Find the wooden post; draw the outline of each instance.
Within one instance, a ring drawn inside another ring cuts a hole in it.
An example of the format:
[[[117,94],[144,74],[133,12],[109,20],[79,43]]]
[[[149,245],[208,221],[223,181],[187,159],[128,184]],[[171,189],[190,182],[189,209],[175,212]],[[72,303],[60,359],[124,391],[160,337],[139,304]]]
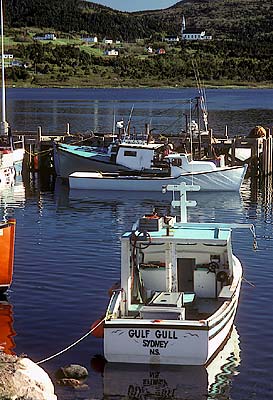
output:
[[[37,138],[36,149],[34,151],[36,150],[38,153],[37,157],[35,154],[33,157],[34,158],[33,161],[34,170],[39,170],[40,168],[40,157],[39,153],[41,149],[42,134],[42,130],[41,126],[38,126],[37,134]]]
[[[232,139],[231,152],[231,165],[234,166],[235,164],[235,156],[236,142],[237,142],[236,138],[234,138]]]
[[[269,141],[269,150],[268,148],[269,156],[269,173],[271,176],[273,172],[272,168],[273,168],[272,162],[273,154],[273,140],[272,135],[271,133],[268,139]]]
[[[209,157],[212,157],[213,154],[212,149],[212,141],[213,141],[212,137],[213,137],[212,133],[212,129],[210,129],[209,132]]]
[[[263,144],[261,159],[261,173],[263,176],[267,176],[271,174],[272,172],[272,137],[270,131],[270,129],[266,129],[266,136],[263,140],[262,144]]]
[[[259,173],[258,166],[258,150],[259,142],[257,138],[253,144],[252,143],[251,150],[251,173],[255,173],[257,174]]]

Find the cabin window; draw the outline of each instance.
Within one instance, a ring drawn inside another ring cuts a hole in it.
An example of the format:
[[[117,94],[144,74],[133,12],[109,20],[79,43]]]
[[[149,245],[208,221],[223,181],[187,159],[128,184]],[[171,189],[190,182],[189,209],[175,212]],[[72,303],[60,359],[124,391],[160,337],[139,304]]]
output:
[[[124,156],[131,157],[136,157],[137,156],[137,152],[136,151],[132,151],[126,150],[124,152]]]

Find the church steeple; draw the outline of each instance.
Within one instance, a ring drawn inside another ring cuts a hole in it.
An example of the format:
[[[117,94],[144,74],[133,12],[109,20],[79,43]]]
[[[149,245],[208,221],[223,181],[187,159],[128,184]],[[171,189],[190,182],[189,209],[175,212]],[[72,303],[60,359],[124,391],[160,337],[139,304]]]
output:
[[[186,24],[184,14],[182,18],[181,31],[181,39],[183,39],[183,32],[184,32],[186,28]]]

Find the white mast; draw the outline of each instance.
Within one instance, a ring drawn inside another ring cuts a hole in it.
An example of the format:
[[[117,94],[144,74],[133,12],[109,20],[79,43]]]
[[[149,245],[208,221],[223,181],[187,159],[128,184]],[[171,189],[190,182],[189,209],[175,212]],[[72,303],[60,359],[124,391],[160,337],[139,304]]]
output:
[[[184,14],[182,18],[181,33],[181,38],[183,41],[183,34],[186,28],[186,24]]]
[[[198,191],[200,190],[200,186],[196,185],[187,185],[186,183],[182,182],[178,185],[168,185],[164,187],[164,192],[167,191],[172,191],[173,193],[173,199],[171,203],[171,204],[173,208],[178,207],[180,208],[180,222],[183,223],[187,223],[187,207],[193,207],[197,205],[196,201],[192,200],[187,200],[187,199],[186,195],[187,191]],[[175,201],[175,192],[179,192],[179,199]]]
[[[5,84],[5,75],[4,66],[5,68],[4,61],[4,37],[3,16],[3,4],[2,0],[1,1],[1,57],[2,77],[2,115],[1,126],[0,135],[7,135],[8,133],[8,124],[6,120],[6,103]]]

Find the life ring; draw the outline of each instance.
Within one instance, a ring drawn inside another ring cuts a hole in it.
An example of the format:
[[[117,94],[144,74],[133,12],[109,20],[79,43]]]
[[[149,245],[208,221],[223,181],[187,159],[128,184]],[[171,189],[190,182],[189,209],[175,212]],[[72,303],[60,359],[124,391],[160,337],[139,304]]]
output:
[[[218,281],[222,283],[227,282],[228,278],[228,276],[227,272],[223,271],[219,271],[216,275],[217,282]]]

